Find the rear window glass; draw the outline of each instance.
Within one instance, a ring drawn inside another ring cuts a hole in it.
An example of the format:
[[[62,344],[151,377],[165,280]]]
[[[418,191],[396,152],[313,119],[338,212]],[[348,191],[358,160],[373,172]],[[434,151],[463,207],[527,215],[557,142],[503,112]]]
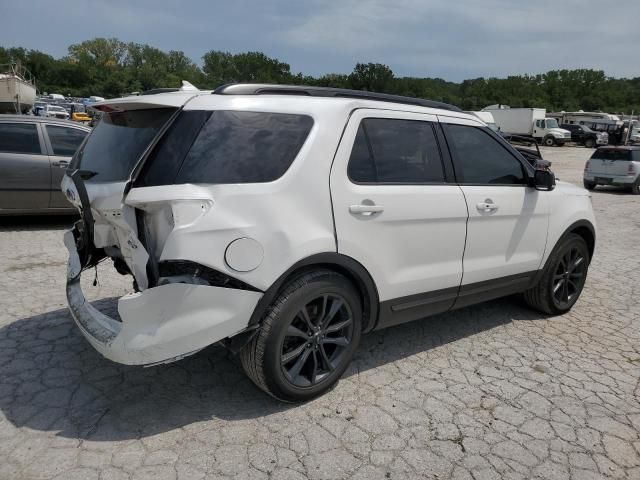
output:
[[[227,184],[232,183],[256,183],[273,181],[282,176],[293,162],[308,136],[313,124],[312,118],[305,115],[259,112],[237,111],[186,111],[181,114],[150,158],[139,178],[138,186],[192,183]]]
[[[0,151],[4,152],[13,153],[41,154],[41,149],[36,125],[27,123],[0,123]]]
[[[600,160],[623,161],[627,161],[631,160],[631,154],[634,153],[635,154],[640,153],[640,151],[621,150],[607,149],[599,149],[595,151],[591,158],[595,160]]]
[[[119,181],[127,180],[132,170],[140,156],[175,111],[172,107],[158,109],[134,110],[123,112],[115,112],[104,114],[75,158],[73,167],[98,173],[90,180],[96,182]]]
[[[312,118],[304,115],[239,111],[215,111],[200,131],[178,172],[175,183],[210,183],[217,184],[270,182],[282,176],[294,160],[305,141],[313,124]]]

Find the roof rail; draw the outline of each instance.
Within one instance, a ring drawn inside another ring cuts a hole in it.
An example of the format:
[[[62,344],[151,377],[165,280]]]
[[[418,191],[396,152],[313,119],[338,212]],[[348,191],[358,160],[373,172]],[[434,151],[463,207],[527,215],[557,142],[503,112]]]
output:
[[[244,83],[232,83],[223,85],[215,89],[212,93],[224,95],[297,95],[323,97],[353,98],[358,99],[389,102],[435,108],[459,112],[462,110],[452,105],[440,102],[418,98],[356,90],[299,85],[256,84]]]

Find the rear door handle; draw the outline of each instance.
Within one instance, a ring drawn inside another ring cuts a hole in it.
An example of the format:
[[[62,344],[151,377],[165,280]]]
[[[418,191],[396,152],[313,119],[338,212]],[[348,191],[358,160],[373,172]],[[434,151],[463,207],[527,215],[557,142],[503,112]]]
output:
[[[478,211],[483,212],[494,212],[498,210],[498,205],[497,205],[488,199],[483,202],[477,203],[476,207]]]
[[[378,205],[358,204],[360,205],[352,205],[349,207],[349,211],[355,214],[370,215],[384,211],[384,206]]]
[[[67,168],[69,165],[69,161],[67,160],[58,160],[60,161],[56,161],[52,162],[52,165],[61,168]]]

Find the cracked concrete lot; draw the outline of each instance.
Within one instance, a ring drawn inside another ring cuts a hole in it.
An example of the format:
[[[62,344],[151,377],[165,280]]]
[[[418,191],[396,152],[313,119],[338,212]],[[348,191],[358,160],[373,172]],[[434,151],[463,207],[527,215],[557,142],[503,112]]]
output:
[[[0,218],[0,479],[275,479],[413,479],[563,479],[640,478],[640,254],[640,198],[618,191],[597,189],[593,196],[599,236],[586,287],[572,313],[549,319],[524,307],[516,298],[503,299],[365,336],[351,368],[333,391],[305,405],[281,405],[255,388],[241,371],[237,359],[215,346],[181,362],[147,369],[121,366],[100,357],[80,335],[66,308],[64,289],[66,256],[61,234],[69,218]],[[115,311],[115,299],[131,287],[107,262],[99,267],[98,286],[94,288],[92,271],[83,277],[84,291],[102,309]],[[592,150],[565,147],[544,150],[559,178],[580,184],[583,166]]]

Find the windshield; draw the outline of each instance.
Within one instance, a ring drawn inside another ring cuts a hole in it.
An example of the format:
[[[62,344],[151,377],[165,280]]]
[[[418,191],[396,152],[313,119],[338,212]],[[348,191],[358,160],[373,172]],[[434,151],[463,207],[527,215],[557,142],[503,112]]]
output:
[[[556,119],[546,119],[546,128],[558,128],[558,123]]]
[[[172,108],[158,108],[160,109],[137,110],[122,112],[105,113],[75,157],[72,168],[78,168],[98,173],[90,180],[96,182],[114,182],[127,180],[138,159],[165,123],[176,110]]]

